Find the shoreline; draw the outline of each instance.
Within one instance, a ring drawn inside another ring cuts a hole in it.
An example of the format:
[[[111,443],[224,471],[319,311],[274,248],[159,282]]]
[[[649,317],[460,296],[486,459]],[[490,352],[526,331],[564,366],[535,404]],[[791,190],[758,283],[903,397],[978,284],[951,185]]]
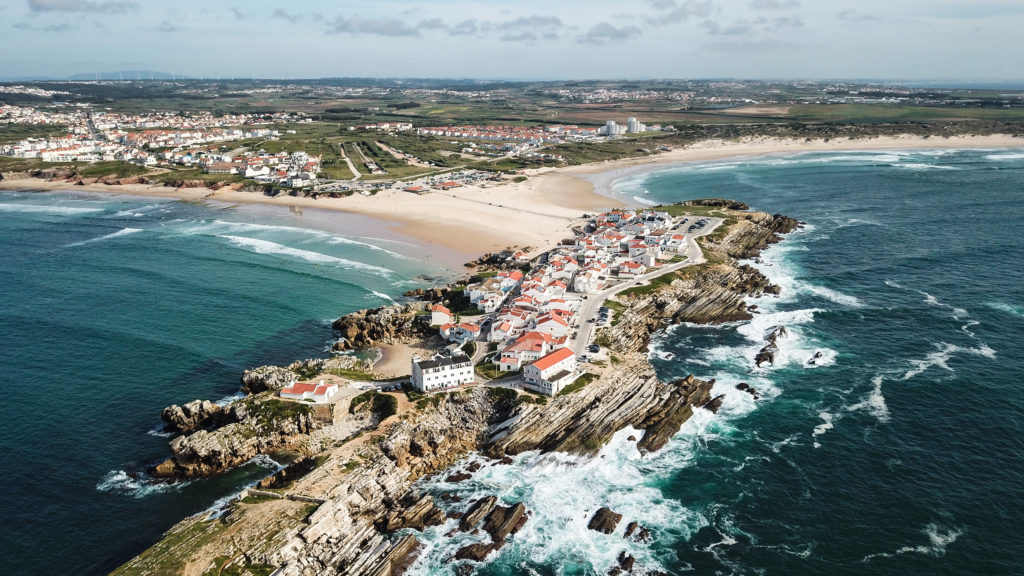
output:
[[[297,213],[310,208],[323,213],[322,220],[329,226],[330,214],[339,212],[364,216],[375,220],[390,232],[415,241],[430,259],[436,258],[454,268],[483,254],[514,246],[531,248],[531,255],[558,243],[583,213],[623,207],[631,202],[614,196],[611,185],[619,179],[694,162],[790,155],[829,151],[914,150],[933,149],[1024,148],[1024,139],[1006,135],[931,137],[907,136],[832,140],[800,140],[776,138],[746,138],[738,141],[708,140],[652,156],[566,167],[527,169],[528,181],[491,187],[464,187],[445,192],[434,192],[422,196],[398,190],[384,190],[373,196],[353,195],[345,198],[273,197],[228,189],[174,188],[144,184],[103,185],[97,184],[78,186],[65,182],[24,178],[0,180],[0,189],[31,191],[65,191],[166,198],[196,202],[211,201],[234,205],[264,205],[285,208]]]

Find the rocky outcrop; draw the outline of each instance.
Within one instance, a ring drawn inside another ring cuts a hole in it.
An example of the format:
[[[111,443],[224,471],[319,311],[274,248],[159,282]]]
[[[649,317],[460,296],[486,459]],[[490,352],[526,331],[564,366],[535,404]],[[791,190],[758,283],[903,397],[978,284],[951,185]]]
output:
[[[710,383],[690,377],[666,383],[657,378],[643,356],[634,355],[627,358],[608,376],[573,394],[556,398],[543,407],[532,404],[522,404],[513,418],[493,426],[492,438],[487,447],[488,453],[496,457],[532,450],[558,451],[591,455],[607,442],[615,432],[629,426],[646,431],[636,446],[643,452],[659,450],[692,413],[693,406],[700,406],[710,401]]]
[[[614,512],[606,507],[601,507],[590,520],[588,524],[588,529],[604,533],[605,534],[611,534],[616,528],[618,524],[622,519],[622,515]]]
[[[617,559],[618,565],[614,567],[608,572],[609,576],[617,576],[624,574],[632,573],[635,563],[635,558],[627,553],[626,551],[621,551]]]
[[[266,391],[275,391],[288,386],[298,381],[298,375],[293,371],[277,366],[262,366],[256,368],[245,370],[241,378],[241,391],[248,393],[258,393]]]
[[[764,363],[774,365],[776,356],[778,352],[778,339],[787,337],[788,333],[785,327],[781,326],[771,329],[769,334],[766,338],[766,345],[756,354],[754,359],[756,366],[760,367]]]
[[[176,480],[210,476],[243,464],[259,454],[272,454],[300,441],[323,424],[313,416],[313,410],[310,406],[263,397],[239,402],[232,405],[231,410],[235,421],[214,430],[200,429],[188,435],[180,436],[171,441],[170,446],[173,455],[150,470],[153,477]]]
[[[701,407],[715,414],[716,414],[721,407],[725,398],[725,394],[720,395],[716,396],[711,400],[703,405]]]
[[[237,419],[237,415],[234,409],[226,409],[208,400],[195,400],[182,406],[174,405],[165,408],[161,414],[161,419],[166,425],[166,431],[187,434],[202,428],[217,427]]]
[[[488,496],[475,501],[460,519],[459,525],[459,529],[464,532],[469,532],[475,528],[493,509],[497,501],[496,496]]]
[[[495,506],[487,517],[483,526],[483,530],[489,534],[495,543],[502,543],[508,535],[516,531],[522,527],[526,512],[525,506],[522,502],[507,507],[499,506]]]
[[[444,512],[437,507],[430,495],[416,496],[409,493],[398,503],[398,507],[385,517],[378,520],[377,524],[378,528],[385,532],[394,532],[406,528],[410,528],[422,531],[426,526],[434,526],[442,524],[446,518]]]
[[[381,343],[391,344],[408,341],[429,335],[429,317],[421,317],[416,314],[426,309],[423,303],[395,305],[360,311],[342,317],[333,322],[332,327],[341,339],[335,346],[337,351],[369,348]],[[426,318],[426,323],[420,318]]]

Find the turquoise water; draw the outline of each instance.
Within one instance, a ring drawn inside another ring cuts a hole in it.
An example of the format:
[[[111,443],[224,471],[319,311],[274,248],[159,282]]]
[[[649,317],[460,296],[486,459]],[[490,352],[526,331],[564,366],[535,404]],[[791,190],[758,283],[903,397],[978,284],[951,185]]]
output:
[[[332,338],[329,322],[345,312],[386,304],[411,287],[433,285],[419,276],[449,273],[411,254],[412,247],[381,234],[376,224],[342,215],[298,215],[258,208],[236,208],[143,198],[112,198],[63,193],[9,193],[0,193],[0,240],[5,245],[0,263],[0,370],[4,399],[0,404],[0,445],[4,462],[0,574],[104,574],[156,541],[162,532],[187,515],[200,512],[276,465],[264,459],[221,478],[168,486],[131,477],[168,454],[167,439],[158,435],[162,407],[199,398],[219,399],[237,393],[240,373],[250,366],[323,355]]]
[[[483,574],[605,574],[623,550],[634,556],[641,570],[685,574],[1024,574],[1024,357],[1019,350],[1024,337],[1024,157],[1020,150],[823,153],[682,166],[617,182],[615,193],[638,204],[723,196],[806,221],[808,226],[765,252],[757,266],[783,288],[782,296],[756,300],[761,312],[751,321],[712,327],[683,325],[668,329],[653,344],[650,357],[661,376],[716,378],[714,393],[727,396],[717,417],[700,410],[660,454],[640,458],[622,430],[597,459],[582,461],[560,455],[521,454],[513,466],[488,466],[465,484],[428,483],[424,487],[440,495],[454,491],[466,499],[495,492],[508,502],[523,501],[535,513],[522,532],[479,572]],[[447,538],[448,525],[428,530],[426,551],[411,574],[446,574],[455,568],[446,560],[472,537]],[[752,361],[768,331],[779,324],[789,329],[775,366],[757,368]],[[625,516],[616,534],[604,535],[585,529],[591,514],[604,504]],[[634,520],[652,530],[647,544],[622,539],[624,524]],[[734,387],[743,381],[759,389],[760,401]]]

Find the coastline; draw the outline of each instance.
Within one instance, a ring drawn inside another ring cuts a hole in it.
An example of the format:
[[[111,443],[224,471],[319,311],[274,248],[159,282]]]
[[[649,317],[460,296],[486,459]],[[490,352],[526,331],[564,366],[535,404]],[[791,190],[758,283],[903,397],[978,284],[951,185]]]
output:
[[[391,231],[419,242],[433,258],[432,246],[442,260],[454,265],[509,246],[530,247],[532,255],[558,242],[584,212],[602,211],[626,205],[612,194],[611,184],[618,179],[686,163],[830,151],[911,150],[929,149],[1024,148],[1024,139],[1006,135],[931,137],[907,136],[803,140],[775,138],[745,138],[738,141],[708,140],[656,155],[568,167],[526,170],[529,180],[492,187],[466,187],[419,196],[399,190],[384,190],[373,196],[355,195],[343,198],[273,197],[227,189],[175,188],[141,184],[75,186],[62,181],[47,181],[31,178],[0,180],[0,189],[54,191],[60,190],[168,198],[190,201],[215,201],[230,204],[253,204],[356,214],[376,219]]]

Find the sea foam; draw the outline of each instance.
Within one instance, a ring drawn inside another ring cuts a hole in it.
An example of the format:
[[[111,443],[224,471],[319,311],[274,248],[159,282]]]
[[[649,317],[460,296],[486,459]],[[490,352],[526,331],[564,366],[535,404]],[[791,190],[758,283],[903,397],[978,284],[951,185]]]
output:
[[[330,264],[374,272],[383,275],[393,274],[391,270],[377,266],[311,251],[290,247],[270,241],[240,236],[222,235],[220,237],[228,240],[237,246],[255,253],[267,255],[280,255],[299,259],[316,264]]]

